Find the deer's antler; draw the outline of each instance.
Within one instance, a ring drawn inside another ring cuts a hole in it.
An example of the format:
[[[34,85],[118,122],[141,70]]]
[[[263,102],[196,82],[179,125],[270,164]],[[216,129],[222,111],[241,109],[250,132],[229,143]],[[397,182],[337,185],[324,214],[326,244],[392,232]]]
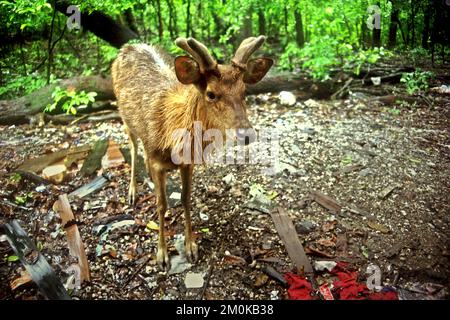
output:
[[[266,37],[262,35],[258,37],[250,37],[242,41],[233,58],[231,61],[233,65],[245,70],[246,69],[246,65],[250,56],[263,44],[266,38]]]
[[[193,38],[188,38],[188,39],[179,37],[175,41],[176,45],[184,50],[192,56],[196,60],[200,67],[200,72],[205,73],[203,72],[214,70],[217,68],[217,63],[210,53],[205,45]]]

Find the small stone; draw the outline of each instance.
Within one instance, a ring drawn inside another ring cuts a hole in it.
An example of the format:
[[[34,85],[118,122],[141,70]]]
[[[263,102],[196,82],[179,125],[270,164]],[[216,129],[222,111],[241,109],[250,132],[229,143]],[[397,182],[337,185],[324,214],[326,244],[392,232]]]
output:
[[[294,94],[290,92],[286,91],[281,91],[279,94],[279,99],[281,104],[284,105],[291,106],[295,105],[296,101],[296,98]]]
[[[295,225],[296,231],[300,234],[301,234],[305,235],[310,233],[315,230],[315,225],[313,222],[304,220],[300,222]]]

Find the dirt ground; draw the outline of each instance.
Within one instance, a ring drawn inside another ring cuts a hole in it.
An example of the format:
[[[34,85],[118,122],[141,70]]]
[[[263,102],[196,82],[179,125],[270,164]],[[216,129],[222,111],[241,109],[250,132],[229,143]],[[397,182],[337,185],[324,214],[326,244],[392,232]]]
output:
[[[261,270],[267,264],[282,274],[293,270],[293,265],[266,209],[258,206],[255,197],[262,193],[269,195],[271,206],[279,206],[287,211],[312,262],[327,260],[350,262],[364,280],[367,266],[372,263],[381,269],[382,285],[406,289],[429,283],[449,288],[449,252],[450,136],[449,132],[450,96],[431,92],[427,97],[431,103],[404,104],[396,107],[384,104],[361,94],[352,94],[346,100],[326,101],[307,100],[291,106],[281,105],[277,94],[265,94],[248,98],[251,122],[256,129],[268,128],[277,129],[280,135],[279,161],[273,175],[263,174],[261,164],[219,165],[197,166],[195,170],[192,200],[193,224],[200,250],[200,260],[182,272],[174,274],[160,271],[156,265],[157,231],[144,227],[151,221],[157,222],[155,215],[155,200],[147,181],[139,183],[139,200],[134,207],[126,203],[130,168],[127,163],[96,173],[107,175],[110,181],[108,185],[83,199],[71,201],[88,257],[92,280],[71,292],[73,298],[86,299],[287,299],[287,290],[273,279],[268,279]],[[21,126],[1,127],[0,138],[0,216],[1,224],[16,218],[36,243],[40,243],[44,255],[64,284],[69,276],[65,271],[73,262],[69,255],[66,238],[59,216],[51,209],[58,195],[71,192],[93,179],[79,177],[76,165],[63,184],[43,188],[22,178],[19,182],[11,175],[15,168],[26,159],[72,146],[88,144],[103,138],[113,140],[123,147],[127,145],[120,121],[110,122],[41,127]],[[29,299],[42,298],[33,283],[12,290],[10,284],[24,269],[19,261],[8,261],[8,257],[14,254],[6,240],[0,243],[0,299]],[[182,242],[183,224],[182,211],[177,201],[171,201],[173,207],[167,217],[170,251],[172,257],[177,255],[176,243]],[[136,222],[110,231],[101,251],[97,252],[100,239],[97,226],[113,221],[108,217],[118,216]],[[334,198],[343,208],[336,214],[317,204],[309,195],[315,190]],[[206,280],[205,288],[186,288],[185,277],[188,272],[201,273]],[[177,171],[171,175],[171,188],[177,189],[179,178]],[[25,197],[24,204],[16,205],[17,196]]]

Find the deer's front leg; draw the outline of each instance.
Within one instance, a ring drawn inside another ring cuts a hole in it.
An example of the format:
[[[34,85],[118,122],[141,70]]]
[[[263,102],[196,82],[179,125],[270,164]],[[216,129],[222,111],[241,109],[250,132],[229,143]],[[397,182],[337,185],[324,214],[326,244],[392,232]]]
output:
[[[136,136],[132,133],[130,129],[125,124],[125,132],[127,133],[129,140],[130,151],[131,157],[131,174],[130,183],[129,187],[128,200],[130,204],[134,204],[136,199],[136,179],[135,174],[137,155],[138,148]]]
[[[198,248],[192,236],[191,220],[190,211],[190,201],[192,181],[193,169],[193,165],[182,165],[180,169],[182,184],[182,193],[181,200],[183,207],[184,211],[185,223],[185,248],[187,257],[190,262],[195,262],[198,258]]]
[[[155,188],[156,193],[157,197],[157,211],[159,218],[159,237],[158,241],[157,262],[162,269],[170,270],[170,263],[165,236],[164,235],[165,213],[167,209],[166,188],[166,170],[157,163],[153,162],[149,159],[146,161],[150,161],[147,166],[150,168],[150,171]]]

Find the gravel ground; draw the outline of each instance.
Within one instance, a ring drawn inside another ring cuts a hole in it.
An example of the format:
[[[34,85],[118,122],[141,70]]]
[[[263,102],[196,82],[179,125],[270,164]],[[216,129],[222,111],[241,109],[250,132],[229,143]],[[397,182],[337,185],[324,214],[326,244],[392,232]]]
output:
[[[416,284],[434,283],[449,288],[449,172],[450,166],[449,97],[437,94],[429,96],[434,105],[401,106],[397,109],[377,103],[367,97],[330,101],[303,101],[291,106],[281,105],[277,94],[249,97],[251,121],[256,129],[269,128],[276,129],[280,138],[279,161],[272,175],[264,174],[262,164],[221,165],[197,166],[195,170],[192,203],[193,224],[200,250],[200,261],[191,266],[181,263],[184,272],[173,274],[159,271],[155,263],[157,232],[144,226],[154,220],[155,200],[146,181],[139,185],[139,201],[133,208],[126,204],[130,168],[128,164],[104,171],[110,179],[109,185],[85,198],[71,202],[87,252],[92,281],[71,292],[72,297],[83,299],[247,299],[286,299],[287,291],[279,283],[266,277],[261,270],[267,264],[282,273],[291,271],[293,266],[276,231],[271,217],[257,200],[260,196],[271,199],[270,206],[280,206],[287,211],[311,260],[347,261],[364,276],[368,264],[378,265],[382,274],[382,284],[406,289]],[[27,126],[1,127],[0,170],[1,198],[14,202],[16,196],[25,196],[25,210],[0,202],[0,222],[15,218],[41,247],[43,253],[64,283],[68,277],[67,268],[75,262],[69,256],[66,239],[59,216],[51,209],[59,194],[69,193],[91,179],[76,177],[76,167],[64,183],[36,190],[36,184],[15,180],[11,173],[23,160],[44,153],[93,142],[101,138],[109,138],[125,148],[127,141],[119,121],[61,127],[49,125],[43,128]],[[41,297],[32,283],[12,291],[10,284],[24,270],[19,261],[10,262],[6,259],[14,253],[4,240],[0,245],[0,299],[33,299]],[[182,210],[176,201],[171,201],[173,207],[167,217],[170,256],[176,256],[183,231]],[[96,232],[98,224],[104,224],[106,217],[130,214],[137,222],[110,231],[101,252],[96,252],[100,237]],[[334,214],[311,199],[311,191],[319,191],[335,199],[343,208],[339,213]],[[208,280],[205,288],[186,288],[185,280],[188,273],[198,273]],[[170,188],[178,189],[179,174],[172,172]]]

